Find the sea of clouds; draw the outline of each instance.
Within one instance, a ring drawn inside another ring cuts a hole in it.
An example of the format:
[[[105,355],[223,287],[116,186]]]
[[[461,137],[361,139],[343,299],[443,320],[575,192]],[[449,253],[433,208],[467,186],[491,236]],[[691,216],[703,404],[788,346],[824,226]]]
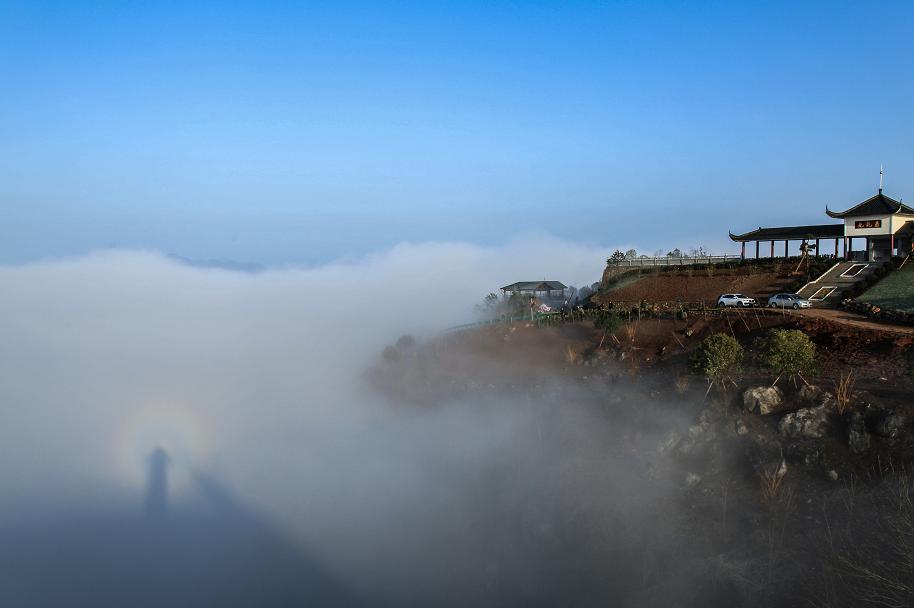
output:
[[[609,250],[543,237],[526,237],[495,248],[459,243],[404,244],[369,256],[311,268],[281,268],[252,273],[194,267],[156,252],[108,250],[82,256],[0,267],[0,381],[3,403],[0,412],[0,528],[42,529],[76,513],[118,513],[117,517],[141,517],[147,457],[159,445],[170,453],[169,498],[174,509],[201,502],[193,480],[200,474],[217,481],[240,504],[274,526],[284,538],[315,552],[330,571],[358,593],[401,603],[408,597],[420,603],[504,571],[498,558],[479,554],[481,538],[461,546],[479,513],[479,480],[495,462],[525,462],[528,449],[544,450],[543,441],[530,441],[531,421],[508,408],[479,410],[474,403],[415,413],[387,402],[364,383],[365,369],[379,362],[382,349],[403,333],[430,339],[448,327],[473,320],[475,306],[485,294],[513,281],[546,278],[581,286],[598,280]],[[540,471],[519,465],[514,479],[535,488]],[[429,567],[431,556],[447,548],[448,566]],[[537,575],[532,571],[506,576],[521,586]]]

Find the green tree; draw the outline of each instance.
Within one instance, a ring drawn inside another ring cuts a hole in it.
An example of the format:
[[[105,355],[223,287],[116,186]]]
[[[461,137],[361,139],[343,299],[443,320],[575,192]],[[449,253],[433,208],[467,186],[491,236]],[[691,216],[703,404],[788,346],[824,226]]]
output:
[[[625,260],[626,260],[626,254],[621,251],[617,249],[612,253],[610,257],[606,262],[611,265],[616,265]]]
[[[603,332],[598,348],[601,349],[607,334],[614,334],[622,326],[622,319],[614,312],[610,311],[600,310],[594,320],[595,327]]]
[[[735,384],[734,376],[739,373],[744,356],[744,349],[732,335],[721,333],[717,333],[705,338],[691,358],[691,368],[693,373],[704,376],[709,382],[708,391],[715,385],[723,389],[728,381]]]
[[[766,338],[762,339],[759,345],[759,361],[762,366],[777,374],[773,385],[783,376],[787,376],[796,384],[797,376],[806,383],[803,374],[810,374],[816,372],[816,346],[804,332],[799,330],[792,330],[778,329],[772,331]]]

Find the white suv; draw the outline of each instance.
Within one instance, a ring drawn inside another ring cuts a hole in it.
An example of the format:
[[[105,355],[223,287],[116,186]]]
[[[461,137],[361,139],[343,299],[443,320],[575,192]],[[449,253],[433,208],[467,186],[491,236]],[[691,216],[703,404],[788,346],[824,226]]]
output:
[[[742,294],[724,294],[719,297],[717,301],[717,307],[729,307],[733,306],[740,307],[752,307],[756,306],[756,299],[748,297]]]

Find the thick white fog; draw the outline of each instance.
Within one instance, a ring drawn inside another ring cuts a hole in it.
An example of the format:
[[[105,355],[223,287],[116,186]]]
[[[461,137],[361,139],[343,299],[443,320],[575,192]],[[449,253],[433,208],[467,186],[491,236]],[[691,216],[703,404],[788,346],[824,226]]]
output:
[[[426,412],[399,408],[369,391],[363,379],[366,368],[378,362],[381,350],[403,333],[426,337],[473,318],[473,307],[485,294],[513,281],[546,278],[579,285],[597,281],[608,251],[532,236],[498,248],[459,244],[407,244],[364,258],[313,268],[276,269],[254,274],[189,267],[155,252],[104,251],[81,257],[0,268],[2,335],[0,343],[0,476],[4,489],[0,514],[7,523],[42,526],[66,514],[107,510],[126,516],[142,513],[146,458],[159,445],[171,456],[169,499],[174,507],[199,501],[194,475],[217,481],[240,504],[265,518],[295,545],[305,547],[347,587],[395,602],[426,599],[505,569],[506,565],[459,542],[481,499],[478,481],[491,463],[516,461],[530,449],[551,452],[534,435],[531,420],[507,407],[488,408],[468,403]],[[512,478],[521,496],[536,494],[538,469],[519,467]],[[587,450],[586,421],[564,420],[569,435],[582,434],[576,449]],[[606,492],[620,481],[605,471],[595,473]],[[507,577],[521,587],[536,569]]]
[[[581,285],[597,280],[607,252],[547,238],[529,238],[491,249],[465,244],[406,244],[368,257],[314,268],[292,268],[253,274],[188,267],[154,252],[104,251],[81,257],[0,268],[2,335],[0,377],[6,403],[2,411],[2,477],[17,488],[6,496],[15,501],[49,484],[95,481],[130,483],[134,464],[124,459],[132,449],[148,448],[130,442],[175,442],[195,466],[234,465],[230,454],[271,448],[288,433],[293,441],[297,432],[375,414],[379,409],[355,399],[362,371],[400,334],[427,335],[473,319],[473,306],[504,283],[543,277]],[[155,436],[157,426],[167,433],[173,425],[174,436]]]

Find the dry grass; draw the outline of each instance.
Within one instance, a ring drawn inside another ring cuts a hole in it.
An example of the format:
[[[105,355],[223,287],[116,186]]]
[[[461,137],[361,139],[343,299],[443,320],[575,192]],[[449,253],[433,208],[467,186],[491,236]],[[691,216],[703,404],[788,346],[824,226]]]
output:
[[[573,345],[567,345],[565,348],[564,354],[566,362],[570,364],[576,364],[578,361],[580,356],[577,348]]]
[[[839,378],[835,383],[835,409],[838,414],[842,415],[850,409],[854,383],[854,374],[852,370],[847,372],[842,372]]]
[[[635,323],[629,322],[624,327],[624,332],[627,339],[630,344],[634,346],[637,334],[637,327]]]
[[[893,473],[886,477],[886,471],[880,471],[882,483],[857,496],[857,488],[847,488],[844,503],[845,513],[856,525],[844,527],[828,527],[827,536],[832,549],[831,566],[835,571],[844,601],[835,605],[872,606],[882,608],[905,608],[914,605],[914,580],[911,576],[914,566],[914,480],[909,470],[895,471],[893,466]]]
[[[773,470],[762,470],[759,474],[761,494],[764,501],[770,504],[776,503],[779,499],[784,488],[784,481],[787,472],[786,463],[782,460],[779,466]]]
[[[690,381],[689,376],[683,375],[679,375],[676,380],[674,385],[676,392],[680,395],[687,393],[690,385]]]

